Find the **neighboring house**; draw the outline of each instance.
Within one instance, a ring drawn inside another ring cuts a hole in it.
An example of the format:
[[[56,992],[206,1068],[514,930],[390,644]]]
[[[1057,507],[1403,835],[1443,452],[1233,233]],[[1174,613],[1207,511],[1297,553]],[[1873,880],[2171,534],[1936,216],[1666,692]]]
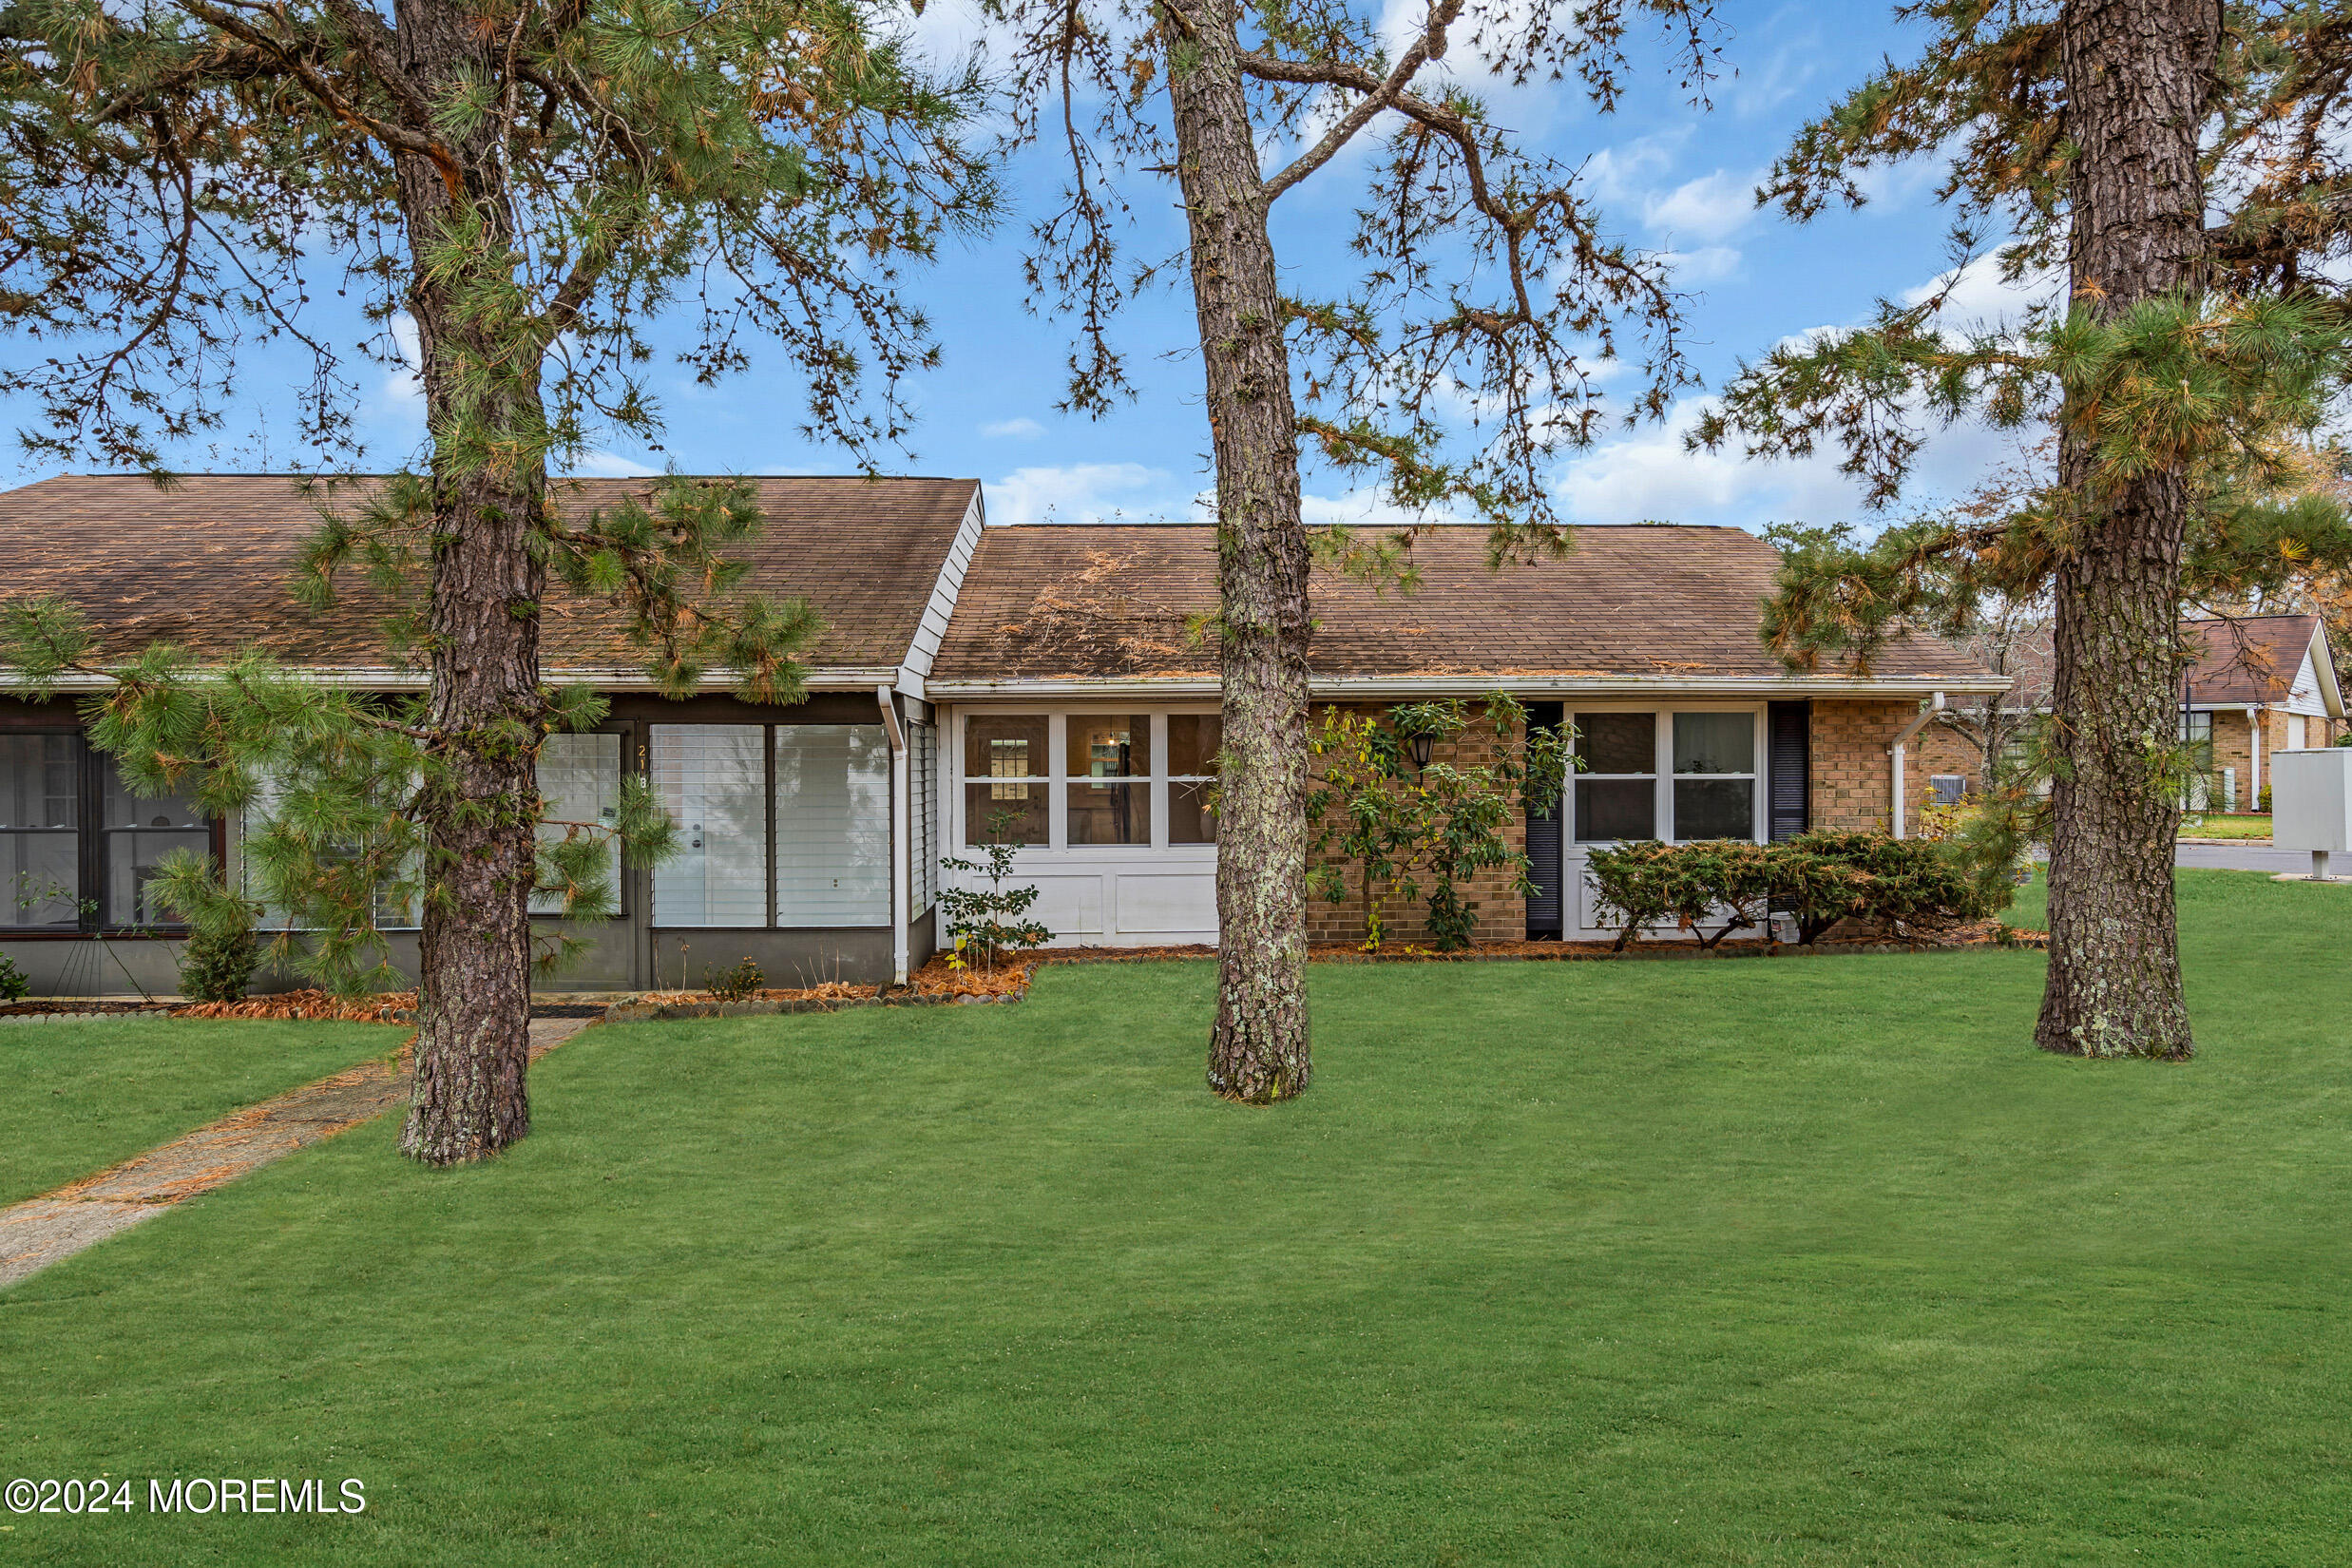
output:
[[[2346,712],[2324,623],[2315,615],[2269,615],[2184,620],[2178,629],[2192,657],[2182,688],[2181,736],[2199,744],[2201,778],[2191,804],[2203,809],[2256,810],[2267,786],[2267,759],[2276,750],[2330,747],[2348,731]],[[1938,777],[1972,794],[1983,787],[1982,707],[1955,706],[1941,713],[1921,737],[1913,798],[1933,790]],[[2046,707],[2054,660],[2050,629],[2045,623],[2015,647],[2010,665],[2016,683],[1997,700],[2004,717],[2013,718]]]
[[[613,703],[602,733],[550,738],[541,783],[565,815],[605,813],[625,772],[647,776],[684,830],[679,858],[621,877],[621,917],[591,931],[592,950],[564,984],[608,989],[696,982],[703,966],[754,957],[775,984],[901,977],[935,950],[938,860],[1001,832],[1023,842],[1017,875],[1043,889],[1038,915],[1067,943],[1138,946],[1214,940],[1215,539],[1208,526],[987,526],[973,480],[773,478],[757,481],[769,523],[749,552],[755,591],[808,599],[823,618],[803,704],[767,709],[716,694],[673,702],[655,694],[610,607],[550,591],[542,633],[547,679],[599,686]],[[1758,642],[1758,609],[1777,564],[1769,545],[1735,528],[1579,526],[1565,559],[1488,570],[1483,528],[1431,527],[1415,546],[1423,585],[1410,596],[1317,572],[1310,662],[1315,701],[1368,705],[1507,689],[1542,723],[1575,722],[1586,762],[1558,803],[1517,826],[1542,891],[1524,902],[1493,878],[1475,891],[1483,936],[1582,936],[1602,931],[1580,868],[1590,846],[1628,836],[1776,838],[1816,825],[1869,826],[1889,820],[1900,756],[1932,702],[1998,694],[2007,682],[1933,638],[1899,641],[1864,676],[1788,674]],[[205,659],[253,644],[334,680],[388,692],[423,685],[381,645],[381,605],[358,591],[324,616],[293,605],[283,583],[316,512],[282,477],[193,477],[163,492],[136,478],[59,478],[0,495],[0,600],[60,592],[85,607],[116,655],[164,638]],[[129,798],[106,757],[84,744],[70,694],[46,705],[0,698],[0,947],[48,994],[173,985],[177,939],[142,894],[147,871],[172,847],[207,848],[237,867],[239,824],[201,820],[182,802]],[[645,481],[561,482],[565,507],[606,505]],[[1317,934],[1354,935],[1363,911],[1315,902]],[[396,962],[413,959],[413,933],[392,932]]]

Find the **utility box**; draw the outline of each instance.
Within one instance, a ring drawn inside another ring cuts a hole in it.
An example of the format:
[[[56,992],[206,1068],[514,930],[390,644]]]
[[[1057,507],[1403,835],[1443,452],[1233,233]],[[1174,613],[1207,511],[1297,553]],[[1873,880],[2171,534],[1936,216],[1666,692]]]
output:
[[[2269,757],[2273,810],[2273,843],[2277,849],[2308,851],[2314,856],[2314,877],[2327,876],[2327,856],[2352,852],[2352,747],[2277,751]]]

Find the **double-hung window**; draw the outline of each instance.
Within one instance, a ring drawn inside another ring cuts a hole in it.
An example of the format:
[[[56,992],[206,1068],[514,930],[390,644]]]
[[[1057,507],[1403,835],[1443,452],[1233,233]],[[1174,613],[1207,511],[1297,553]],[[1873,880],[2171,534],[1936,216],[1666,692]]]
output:
[[[1578,714],[1578,771],[1574,776],[1577,837],[1580,843],[1658,838],[1656,744],[1657,714],[1645,712]]]
[[[1572,782],[1577,841],[1590,844],[1656,838],[1677,841],[1755,838],[1758,780],[1757,713],[1752,710],[1692,710],[1676,712],[1595,712],[1576,714],[1578,768]]]
[[[1673,714],[1673,835],[1677,840],[1749,839],[1754,836],[1756,779],[1756,721],[1753,712],[1684,712]]]

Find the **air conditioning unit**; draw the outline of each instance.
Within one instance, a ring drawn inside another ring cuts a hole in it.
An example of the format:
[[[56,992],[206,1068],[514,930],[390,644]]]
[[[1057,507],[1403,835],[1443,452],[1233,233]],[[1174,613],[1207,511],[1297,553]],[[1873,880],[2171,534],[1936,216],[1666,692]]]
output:
[[[2270,755],[2274,844],[2278,849],[2307,851],[2313,856],[2313,880],[2327,880],[2330,855],[2352,852],[2352,748],[2280,750]]]

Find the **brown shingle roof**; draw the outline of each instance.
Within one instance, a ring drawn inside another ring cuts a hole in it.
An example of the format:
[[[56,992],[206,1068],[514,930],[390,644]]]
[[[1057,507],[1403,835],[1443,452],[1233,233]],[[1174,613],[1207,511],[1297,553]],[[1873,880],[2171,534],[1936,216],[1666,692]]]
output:
[[[2272,704],[2285,701],[2320,628],[2319,618],[2311,615],[2274,615],[2199,620],[2181,622],[2181,631],[2193,658],[2188,679],[2194,702]]]
[[[1760,602],[1770,589],[1778,557],[1766,542],[1738,528],[1669,526],[1586,526],[1574,530],[1575,548],[1562,560],[1488,569],[1485,528],[1449,526],[1424,530],[1413,551],[1424,578],[1417,593],[1382,592],[1319,568],[1312,585],[1312,667],[1319,676],[1511,675],[1777,679],[1788,673],[1759,641]],[[1033,526],[985,529],[932,674],[937,681],[1212,676],[1218,662],[1214,642],[1192,624],[1215,607],[1214,529],[1203,526]],[[1913,636],[1885,651],[1872,670],[1880,679],[1982,678],[1980,666],[1941,641]]]
[[[188,476],[165,491],[136,476],[60,477],[0,494],[0,600],[57,592],[78,602],[101,626],[113,652],[169,639],[203,659],[258,645],[293,663],[379,669],[392,661],[379,632],[383,607],[354,577],[335,609],[316,617],[295,605],[285,585],[297,550],[318,524],[316,507],[283,476]],[[755,480],[767,524],[746,553],[752,564],[749,591],[810,600],[825,623],[807,661],[821,668],[896,666],[906,656],[940,570],[978,486],[973,480],[772,477]],[[621,619],[607,606],[551,592],[542,633],[549,669],[641,666],[645,660],[618,633]],[[555,481],[555,491],[567,510],[607,506],[648,488],[643,480],[586,479]],[[338,490],[338,504],[363,490],[363,482]]]
[[[2185,676],[2190,699],[2197,705],[2283,704],[2322,625],[2313,615],[2273,615],[2184,620],[2177,626],[2192,660]],[[2046,621],[2017,642],[2010,662],[2017,682],[2004,700],[2006,707],[2036,708],[2048,706],[2055,680],[2054,627]]]

